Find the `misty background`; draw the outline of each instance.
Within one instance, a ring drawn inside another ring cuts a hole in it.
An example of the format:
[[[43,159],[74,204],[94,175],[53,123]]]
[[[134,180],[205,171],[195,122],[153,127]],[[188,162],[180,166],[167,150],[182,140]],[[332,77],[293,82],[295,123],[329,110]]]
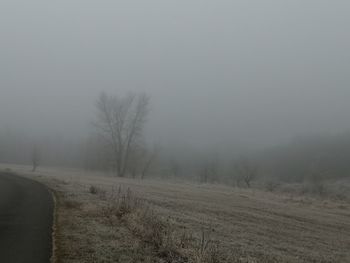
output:
[[[207,153],[221,159],[229,160],[241,155],[248,155],[257,160],[268,174],[292,174],[301,179],[315,164],[327,159],[329,164],[323,171],[347,177],[350,148],[350,103],[350,52],[349,17],[350,3],[346,1],[242,1],[179,0],[175,1],[154,0],[146,1],[32,1],[0,0],[0,162],[30,163],[30,152],[34,145],[40,145],[43,164],[83,167],[86,160],[86,151],[91,148],[91,138],[94,128],[91,124],[96,114],[95,103],[101,91],[122,96],[130,92],[146,92],[151,99],[151,108],[145,128],[145,139],[149,145],[161,145],[160,154],[174,170],[174,160],[200,159]]]

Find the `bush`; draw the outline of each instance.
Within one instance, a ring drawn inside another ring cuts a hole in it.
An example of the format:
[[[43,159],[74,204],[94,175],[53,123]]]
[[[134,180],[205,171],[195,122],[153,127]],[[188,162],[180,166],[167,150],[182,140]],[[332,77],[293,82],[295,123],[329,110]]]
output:
[[[166,262],[182,262],[214,263],[218,262],[218,252],[219,244],[212,241],[209,234],[203,230],[200,238],[193,238],[194,235],[188,231],[180,231],[175,227],[170,218],[166,219],[159,215],[145,200],[138,197],[128,188],[125,192],[120,187],[116,190],[113,190],[107,206],[103,212],[112,225],[119,225],[122,223],[137,237],[145,244],[153,248],[156,252],[157,256]]]
[[[93,186],[90,186],[89,191],[91,194],[97,194],[98,192],[98,191],[97,187]]]
[[[94,195],[99,195],[99,196],[102,200],[106,200],[106,191],[104,191],[104,190],[92,185],[89,188],[89,193],[93,194]]]
[[[274,192],[280,185],[280,183],[275,181],[267,181],[265,184],[265,189],[270,192]]]
[[[110,197],[108,201],[108,204],[104,212],[107,217],[115,217],[118,219],[122,219],[125,215],[136,212],[136,211],[140,206],[141,208],[141,199],[136,197],[128,187],[127,192],[123,192],[121,187],[119,187],[118,190],[113,189],[113,190]]]

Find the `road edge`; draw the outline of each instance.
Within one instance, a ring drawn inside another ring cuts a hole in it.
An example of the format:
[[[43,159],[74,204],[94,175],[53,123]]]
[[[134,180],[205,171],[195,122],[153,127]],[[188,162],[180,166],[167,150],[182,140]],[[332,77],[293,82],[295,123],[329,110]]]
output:
[[[34,181],[44,186],[52,197],[53,209],[52,219],[51,234],[51,253],[50,260],[49,258],[50,263],[59,263],[58,250],[59,252],[58,245],[58,240],[57,242],[58,236],[58,223],[57,225],[58,214],[57,212],[58,208],[57,201],[58,199],[56,191],[46,184],[37,178],[32,178],[29,174],[23,173],[19,173],[15,171],[4,169],[0,169],[1,172],[9,173],[15,176],[24,178],[25,179]]]
[[[49,191],[52,197],[53,203],[53,213],[52,232],[52,248],[50,260],[51,263],[57,263],[59,262],[58,255],[58,251],[59,251],[57,239],[58,239],[58,226],[57,222],[58,217],[57,208],[58,208],[57,203],[57,193],[52,188],[45,185]]]

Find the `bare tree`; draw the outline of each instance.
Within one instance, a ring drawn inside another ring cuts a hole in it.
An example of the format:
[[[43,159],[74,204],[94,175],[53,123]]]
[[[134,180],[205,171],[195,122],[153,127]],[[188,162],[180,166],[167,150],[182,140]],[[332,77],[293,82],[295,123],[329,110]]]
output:
[[[102,93],[97,101],[96,105],[98,113],[97,122],[96,120],[95,125],[98,129],[100,134],[108,143],[111,146],[115,162],[116,175],[123,178],[125,175],[132,150],[137,145],[138,141],[142,135],[143,128],[148,114],[149,98],[146,94],[129,94],[124,97],[120,97],[108,95],[106,93]]]
[[[318,154],[311,162],[308,170],[308,174],[305,176],[305,180],[309,186],[312,192],[322,196],[326,194],[326,186],[325,182],[327,178],[331,178],[332,177],[331,173],[327,170],[324,164],[327,156],[323,154]]]
[[[35,172],[38,166],[39,166],[40,158],[40,154],[39,150],[37,146],[34,146],[32,150],[31,156],[32,166],[32,172]]]
[[[135,178],[139,175],[142,168],[142,163],[147,153],[146,148],[141,146],[136,145],[138,146],[133,147],[129,156],[128,167],[127,169],[129,174],[134,178]]]
[[[200,163],[199,172],[200,181],[203,183],[213,183],[218,181],[219,179],[219,160],[217,155],[216,154],[208,157]]]
[[[145,157],[144,160],[143,166],[141,172],[141,179],[144,179],[147,175],[152,166],[153,166],[158,154],[158,150],[157,146],[154,146],[153,150],[151,152],[147,152]]]
[[[181,174],[182,170],[181,164],[176,159],[172,159],[169,164],[169,168],[172,176],[176,178],[177,177]]]
[[[135,147],[134,147],[131,152],[128,164],[128,168],[127,169],[133,178],[135,178],[139,175],[141,179],[144,179],[147,175],[152,167],[153,166],[158,154],[158,147],[154,146],[152,150],[148,150],[146,146],[142,145],[139,146]]]
[[[249,189],[251,186],[251,181],[255,179],[257,175],[258,171],[257,166],[251,161],[245,158],[240,158],[234,162],[234,172],[236,180],[237,186],[239,186],[241,181],[245,181],[244,182]]]

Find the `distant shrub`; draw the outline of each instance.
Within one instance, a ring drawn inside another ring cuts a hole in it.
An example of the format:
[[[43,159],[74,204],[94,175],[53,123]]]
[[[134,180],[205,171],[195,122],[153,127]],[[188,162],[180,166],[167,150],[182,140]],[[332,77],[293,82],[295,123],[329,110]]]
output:
[[[108,217],[115,217],[119,219],[121,219],[126,215],[135,212],[140,206],[141,208],[141,199],[135,196],[129,188],[128,188],[126,192],[123,191],[121,187],[117,188],[119,189],[113,189],[110,198],[109,196],[108,204],[104,211],[104,214]]]
[[[325,197],[328,193],[328,191],[325,183],[321,182],[316,182],[314,183],[309,185],[311,194],[317,195],[323,197]]]
[[[280,183],[276,181],[271,181],[273,180],[265,182],[265,189],[270,192],[274,192],[280,185]]]
[[[97,194],[98,192],[98,188],[92,185],[89,187],[89,192],[92,194]]]
[[[346,202],[350,201],[350,186],[349,181],[343,180],[345,181],[320,181],[318,182],[312,181],[301,183],[295,184],[297,183],[291,184],[280,184],[276,190],[281,193],[288,194],[295,196],[304,196],[302,195],[324,199],[328,199],[338,201]]]
[[[92,185],[89,188],[89,193],[95,195],[99,195],[99,196],[102,200],[106,200],[106,191],[102,189]]]

